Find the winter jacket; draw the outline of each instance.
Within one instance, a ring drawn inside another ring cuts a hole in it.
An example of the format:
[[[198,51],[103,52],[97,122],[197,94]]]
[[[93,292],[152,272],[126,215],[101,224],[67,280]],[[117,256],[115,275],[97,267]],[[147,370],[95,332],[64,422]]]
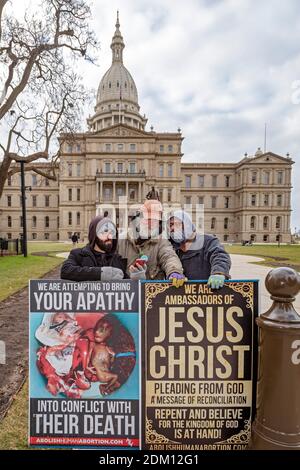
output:
[[[134,263],[134,261],[142,255],[148,256],[146,275],[147,279],[167,279],[172,272],[183,273],[183,269],[180,261],[169,241],[160,237],[146,240],[143,244],[138,245],[134,239],[131,231],[129,228],[127,238],[119,240],[117,251],[122,257],[127,259],[127,275],[129,276],[128,267]]]
[[[96,228],[99,222],[111,221],[109,219],[98,216],[91,221],[89,228],[89,243],[83,248],[78,248],[71,251],[68,258],[64,262],[61,269],[61,279],[67,279],[73,281],[100,281],[102,273],[100,268],[109,266],[114,268],[118,268],[122,270],[125,278],[128,278],[126,271],[127,260],[122,259],[120,255],[115,253],[118,239],[118,231],[116,237],[113,241],[112,251],[109,253],[101,253],[94,250],[96,235]]]
[[[191,280],[207,280],[211,274],[223,274],[228,279],[230,278],[229,271],[230,271],[231,263],[230,257],[223,247],[220,243],[217,237],[210,235],[204,235],[196,234],[196,237],[186,252],[182,251],[180,248],[175,251],[181,261],[184,271],[186,277]]]
[[[101,267],[108,266],[121,269],[124,274],[124,278],[127,278],[126,273],[126,269],[127,261],[125,260],[119,255],[115,253],[109,254],[104,253],[100,254],[94,252],[88,244],[85,247],[72,250],[71,251],[68,258],[64,262],[61,269],[61,279],[66,279],[79,282],[80,281],[101,281]]]

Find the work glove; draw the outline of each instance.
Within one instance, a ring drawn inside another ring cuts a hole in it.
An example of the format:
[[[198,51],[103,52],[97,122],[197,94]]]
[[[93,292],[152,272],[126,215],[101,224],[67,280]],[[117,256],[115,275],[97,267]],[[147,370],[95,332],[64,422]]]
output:
[[[174,272],[170,274],[168,279],[172,281],[172,285],[178,288],[179,287],[181,287],[187,279],[186,278],[184,275],[176,272]]]
[[[142,280],[146,279],[146,265],[142,266],[140,265],[136,265],[134,266],[130,266],[129,271],[130,275],[130,279],[135,280]]]
[[[124,274],[122,270],[118,268],[110,266],[106,266],[108,267],[101,267],[101,279],[99,280],[105,281],[120,280],[124,278]]]
[[[218,289],[223,287],[225,279],[225,276],[221,274],[211,274],[209,278],[207,284],[209,286],[213,289]]]

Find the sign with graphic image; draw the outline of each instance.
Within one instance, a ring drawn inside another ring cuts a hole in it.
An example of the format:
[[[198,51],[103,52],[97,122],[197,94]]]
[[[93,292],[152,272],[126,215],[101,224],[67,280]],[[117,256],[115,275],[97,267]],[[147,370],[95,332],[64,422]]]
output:
[[[138,284],[132,281],[110,282],[87,282],[75,283],[63,281],[41,281],[30,281],[30,434],[29,441],[31,445],[44,446],[68,446],[77,447],[84,446],[112,448],[139,447],[139,343]]]

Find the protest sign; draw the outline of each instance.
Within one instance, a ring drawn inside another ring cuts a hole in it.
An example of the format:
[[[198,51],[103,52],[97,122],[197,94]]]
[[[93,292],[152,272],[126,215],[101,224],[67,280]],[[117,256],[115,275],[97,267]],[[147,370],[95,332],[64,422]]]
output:
[[[139,343],[138,284],[132,281],[108,282],[87,282],[45,281],[30,281],[30,436],[29,441],[31,445],[50,446],[86,446],[112,448],[139,447],[139,392],[138,347]]]
[[[157,450],[222,450],[245,449],[250,438],[252,412],[254,408],[256,377],[256,333],[255,318],[257,314],[258,283],[254,281],[241,281],[227,282],[220,291],[210,289],[205,282],[188,282],[178,290],[166,282],[143,282],[141,291],[142,315],[142,355],[144,363],[144,370],[142,380],[142,445],[144,449]]]

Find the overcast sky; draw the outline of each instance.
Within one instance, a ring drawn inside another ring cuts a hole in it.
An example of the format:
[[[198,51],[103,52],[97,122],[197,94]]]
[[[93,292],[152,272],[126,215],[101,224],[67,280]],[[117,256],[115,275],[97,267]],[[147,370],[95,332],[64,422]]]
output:
[[[296,209],[300,194],[300,185],[295,182],[300,180],[299,154],[300,102],[300,2],[296,0],[186,0],[94,0],[92,6],[94,27],[101,45],[97,67],[86,65],[85,81],[88,86],[97,88],[101,78],[111,63],[111,39],[115,29],[116,11],[120,11],[121,31],[125,42],[124,63],[134,78],[138,90],[141,113],[145,113],[148,119],[148,130],[152,124],[155,131],[176,131],[180,126],[185,139],[183,144],[184,162],[238,162],[246,151],[251,156],[258,147],[264,147],[264,124],[267,123],[267,150],[285,156],[288,151],[295,162],[293,169],[293,205],[292,228],[300,228],[300,203]]]

